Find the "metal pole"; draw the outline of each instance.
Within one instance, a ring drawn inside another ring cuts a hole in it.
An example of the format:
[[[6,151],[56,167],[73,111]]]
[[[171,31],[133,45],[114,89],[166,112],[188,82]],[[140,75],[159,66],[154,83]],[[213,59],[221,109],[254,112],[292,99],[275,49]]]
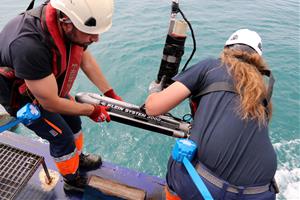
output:
[[[42,165],[45,172],[46,176],[48,180],[47,184],[50,184],[52,181],[52,179],[50,175],[47,167],[45,161],[43,157],[42,160]]]

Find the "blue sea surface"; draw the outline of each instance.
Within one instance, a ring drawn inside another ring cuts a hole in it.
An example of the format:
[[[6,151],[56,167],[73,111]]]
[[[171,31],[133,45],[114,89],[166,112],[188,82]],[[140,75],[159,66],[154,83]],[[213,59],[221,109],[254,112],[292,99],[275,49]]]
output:
[[[300,6],[299,0],[263,0],[244,1],[240,0],[219,1],[189,0],[180,2],[180,6],[192,25],[196,36],[197,50],[190,64],[194,64],[200,60],[209,57],[217,57],[220,53],[227,38],[236,30],[242,28],[248,28],[256,31],[261,35],[263,42],[263,55],[272,70],[276,80],[273,93],[273,103],[274,111],[270,129],[270,137],[278,156],[278,170],[276,175],[281,191],[276,199],[300,199],[300,60]],[[89,48],[96,58],[111,85],[125,101],[138,105],[142,105],[147,96],[147,89],[151,81],[156,78],[160,63],[164,44],[169,24],[171,0],[142,1],[138,0],[115,0],[115,10],[112,29],[100,36],[100,41]],[[156,133],[113,122],[97,124],[83,117],[83,130],[85,134],[85,151],[101,154],[104,160],[153,175],[164,177],[166,172],[166,165],[175,139]],[[1,0],[0,21],[0,30],[6,22],[18,13],[23,11],[31,1]],[[82,91],[93,92],[99,92],[85,77],[81,71],[72,90],[72,94]],[[184,102],[178,107],[172,110],[172,114],[180,117],[189,112],[188,103]],[[181,68],[192,51],[192,40],[189,32],[181,65]],[[20,126],[16,132],[38,139],[35,134]]]

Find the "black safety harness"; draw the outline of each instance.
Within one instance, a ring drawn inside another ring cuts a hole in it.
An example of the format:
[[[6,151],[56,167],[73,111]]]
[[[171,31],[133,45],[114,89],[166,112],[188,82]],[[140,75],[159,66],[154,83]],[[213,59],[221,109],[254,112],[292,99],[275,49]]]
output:
[[[26,96],[32,100],[34,103],[35,99],[28,89],[26,85],[24,80],[16,77],[15,75],[15,71],[12,67],[8,66],[0,66],[0,76],[4,77],[5,80],[9,82],[8,84],[10,88],[9,91],[11,92],[8,94],[6,94],[10,97],[6,99],[10,100],[7,102],[1,102],[8,105],[4,105],[7,110],[11,115],[15,115],[17,110],[20,108],[20,103],[19,101],[22,96]],[[27,8],[25,12],[34,17],[40,18],[42,12],[41,8],[33,9],[35,0],[32,0]],[[43,4],[45,4],[50,1],[47,1]]]
[[[222,81],[220,82],[215,82],[209,85],[205,88],[196,92],[196,94],[191,96],[190,99],[190,106],[192,115],[193,117],[198,107],[199,100],[201,97],[211,93],[214,92],[224,91],[233,93],[238,94],[233,84],[232,84],[228,82]],[[275,80],[270,70],[264,70],[260,72],[262,73],[261,74],[266,76],[269,77],[269,81],[268,86],[266,99],[265,97],[262,102],[265,107],[267,107],[271,99],[274,84]]]

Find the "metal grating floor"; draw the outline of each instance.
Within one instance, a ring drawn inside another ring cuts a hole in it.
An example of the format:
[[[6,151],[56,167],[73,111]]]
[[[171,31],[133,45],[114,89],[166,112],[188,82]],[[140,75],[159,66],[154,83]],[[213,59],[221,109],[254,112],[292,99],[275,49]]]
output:
[[[13,147],[6,144],[0,143],[0,195],[1,199],[5,200],[14,199],[20,191],[26,184],[32,176],[42,162],[44,162],[44,158],[40,156]]]

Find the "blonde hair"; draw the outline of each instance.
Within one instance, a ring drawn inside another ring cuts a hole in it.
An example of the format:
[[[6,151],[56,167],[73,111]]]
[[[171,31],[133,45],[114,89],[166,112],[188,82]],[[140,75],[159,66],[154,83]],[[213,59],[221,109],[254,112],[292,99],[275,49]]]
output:
[[[263,124],[266,125],[272,114],[272,105],[269,101],[267,107],[263,106],[263,102],[267,95],[267,85],[264,80],[263,76],[261,72],[268,69],[267,65],[261,56],[256,53],[248,53],[247,51],[243,51],[229,48],[225,48],[221,54],[221,58],[222,62],[227,68],[227,70],[234,80],[236,90],[240,96],[240,105],[237,110],[240,115],[242,119],[246,120],[250,119],[254,119],[258,120],[259,124]]]

